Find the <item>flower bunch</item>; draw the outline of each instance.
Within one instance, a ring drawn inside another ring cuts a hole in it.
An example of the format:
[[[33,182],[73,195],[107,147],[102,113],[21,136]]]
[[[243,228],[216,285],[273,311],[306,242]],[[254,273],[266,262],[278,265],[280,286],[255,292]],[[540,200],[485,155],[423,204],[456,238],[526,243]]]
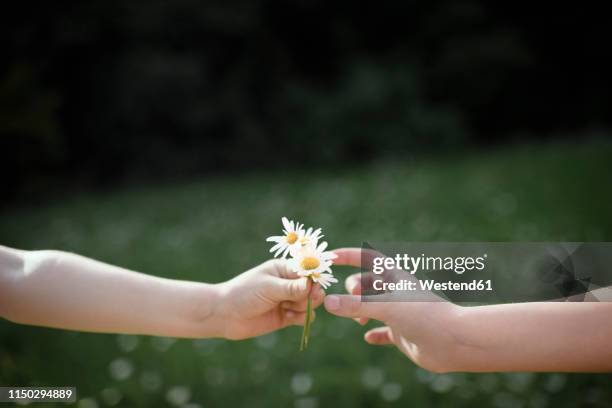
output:
[[[323,238],[321,228],[316,229],[310,228],[304,230],[304,225],[287,219],[283,216],[282,220],[283,228],[283,235],[267,237],[267,241],[275,243],[270,250],[277,257],[287,260],[287,266],[299,275],[305,277],[315,283],[319,283],[323,288],[327,288],[333,283],[337,282],[332,273],[331,266],[336,256],[332,251],[325,251],[328,244],[324,241],[319,244],[319,239]],[[305,322],[300,345],[300,350],[307,348],[310,328],[312,309],[310,294],[308,298]]]

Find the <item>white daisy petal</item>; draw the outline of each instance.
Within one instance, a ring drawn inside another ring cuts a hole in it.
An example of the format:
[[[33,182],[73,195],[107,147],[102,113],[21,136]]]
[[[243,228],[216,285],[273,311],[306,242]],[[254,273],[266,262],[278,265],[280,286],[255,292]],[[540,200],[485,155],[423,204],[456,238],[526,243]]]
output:
[[[277,257],[278,257],[282,254],[285,249],[285,247],[284,246],[280,246],[277,250],[274,256]]]
[[[336,283],[339,281],[330,273],[322,273],[318,277],[314,278],[313,276],[313,280],[319,283],[325,288],[329,287],[332,283]]]
[[[292,230],[292,226],[289,221],[286,217],[282,217],[282,223],[285,230]]]
[[[282,247],[284,245],[281,243],[276,243],[270,250],[270,252],[274,252],[278,249]]]

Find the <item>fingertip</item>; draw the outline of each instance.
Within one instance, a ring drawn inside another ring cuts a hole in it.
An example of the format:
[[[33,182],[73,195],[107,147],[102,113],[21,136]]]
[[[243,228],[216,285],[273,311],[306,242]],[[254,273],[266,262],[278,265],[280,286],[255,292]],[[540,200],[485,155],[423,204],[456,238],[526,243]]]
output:
[[[363,336],[365,342],[369,344],[373,344],[371,340],[372,338],[372,336],[370,332],[365,332]]]
[[[312,292],[313,284],[312,280],[309,278],[303,277],[298,278],[300,279],[304,282],[304,290],[306,293],[310,293]]]
[[[348,277],[345,281],[345,287],[347,291],[348,292],[354,295],[360,295],[361,293],[361,278],[360,274],[356,274]]]
[[[313,289],[311,292],[311,297],[313,301],[322,301],[325,295],[325,291],[317,284]]]
[[[314,308],[318,307],[323,303],[324,299],[324,294],[320,294],[318,293],[312,296],[312,303]]]
[[[338,248],[333,251],[338,257],[334,260],[334,264],[339,265],[344,265],[358,267],[365,267],[369,268],[375,258],[383,255],[383,254],[373,249],[352,247],[354,248]]]
[[[333,313],[333,312],[337,311],[340,307],[340,298],[336,295],[329,295],[325,297],[324,303],[326,310]]]
[[[374,331],[369,331],[364,334],[364,339],[368,344],[377,345],[385,344],[385,343],[382,338],[381,333]]]
[[[360,248],[339,248],[332,251],[336,256],[334,260],[334,264],[339,265],[360,266]]]
[[[364,340],[370,344],[378,345],[382,345],[391,344],[393,341],[391,333],[389,327],[383,326],[384,327],[379,327],[370,330],[364,334]]]

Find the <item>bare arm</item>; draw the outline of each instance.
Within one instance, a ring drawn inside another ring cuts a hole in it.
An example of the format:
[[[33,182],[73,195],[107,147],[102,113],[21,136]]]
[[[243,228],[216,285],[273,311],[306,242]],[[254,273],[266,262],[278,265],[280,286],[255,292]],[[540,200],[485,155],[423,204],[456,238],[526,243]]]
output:
[[[550,302],[548,303],[532,303],[510,304],[464,308],[457,314],[456,330],[458,335],[458,351],[455,364],[458,370],[471,371],[569,371],[574,372],[591,371],[612,371],[612,303],[583,302]]]
[[[0,316],[18,323],[84,331],[143,334],[184,337],[219,337],[242,338],[283,327],[290,324],[298,324],[303,316],[302,306],[310,289],[305,282],[276,264],[268,262],[243,274],[241,278],[215,285],[203,283],[159,278],[103,263],[74,254],[57,251],[23,251],[0,246]],[[250,317],[253,327],[245,326],[244,336],[235,336],[235,322],[242,315]],[[243,302],[253,299],[248,310],[235,310],[244,306],[237,303],[238,298]],[[262,292],[267,302],[260,301]]]

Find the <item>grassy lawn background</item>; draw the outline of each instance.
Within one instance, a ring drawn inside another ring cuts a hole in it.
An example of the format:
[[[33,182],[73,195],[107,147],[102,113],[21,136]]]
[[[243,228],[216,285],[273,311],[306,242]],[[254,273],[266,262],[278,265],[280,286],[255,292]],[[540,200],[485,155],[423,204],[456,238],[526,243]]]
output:
[[[0,244],[28,249],[54,248],[74,252],[147,273],[171,278],[221,282],[267,259],[268,244],[264,238],[279,231],[281,215],[297,219],[309,225],[322,226],[331,247],[360,246],[362,241],[612,241],[612,144],[596,141],[591,143],[517,146],[453,156],[391,161],[333,171],[299,169],[217,177],[180,184],[127,188],[112,192],[69,194],[50,203],[30,205],[0,213]],[[607,406],[612,400],[612,375],[575,374],[457,374],[433,375],[419,369],[392,348],[375,348],[362,342],[363,329],[354,322],[332,317],[321,309],[313,326],[311,344],[306,353],[298,352],[300,328],[291,328],[260,338],[238,342],[218,340],[179,340],[138,336],[99,335],[19,326],[0,320],[0,385],[76,385],[84,406],[166,406],[193,402],[203,406],[301,406],[430,406],[440,404],[467,407],[478,405],[503,407],[587,406]],[[336,274],[343,278],[352,270],[336,267]],[[336,285],[331,292],[341,292],[344,286]]]

